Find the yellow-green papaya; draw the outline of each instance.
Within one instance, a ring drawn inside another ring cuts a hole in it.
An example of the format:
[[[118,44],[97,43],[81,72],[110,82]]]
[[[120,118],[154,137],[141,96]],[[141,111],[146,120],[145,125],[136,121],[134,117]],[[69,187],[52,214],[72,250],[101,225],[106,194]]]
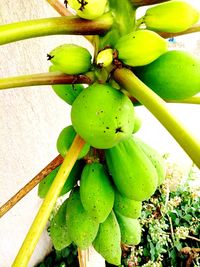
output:
[[[73,75],[87,72],[90,69],[91,65],[91,55],[88,50],[83,47],[73,44],[65,44],[59,46],[54,49],[48,54],[48,58],[55,67],[60,71],[64,73]]]
[[[64,157],[65,157],[76,135],[76,133],[72,125],[69,126],[64,128],[60,133],[57,140],[57,149],[60,154]],[[86,143],[83,147],[78,157],[78,159],[80,159],[84,157],[89,152],[90,146],[90,145]]]
[[[170,1],[165,3],[161,3],[147,9],[144,17],[144,21],[146,25],[147,28],[156,31],[162,31],[171,33],[175,33],[184,31],[191,27],[194,24],[198,22],[199,18],[199,11],[193,7],[190,3],[188,3],[185,1],[179,1],[173,0],[175,1]]]
[[[85,19],[92,20],[99,17],[99,16],[103,15],[104,12],[108,1],[106,0],[100,0],[102,1],[96,0],[86,0],[81,1],[75,0],[68,0],[67,2],[71,8],[72,8],[76,11],[78,16]]]
[[[133,67],[136,66],[141,66],[146,65],[152,62],[168,50],[168,46],[166,40],[153,31],[147,30],[139,30],[130,33],[121,37],[117,42],[115,46],[115,47],[118,52],[118,58],[125,64]]]
[[[147,144],[142,141],[141,139],[134,137],[133,138],[138,144],[151,161],[155,168],[157,172],[158,178],[158,186],[160,186],[163,182],[165,178],[166,174],[166,170],[165,163],[163,158],[157,151]]]
[[[150,64],[142,67],[135,68],[134,71],[137,76],[148,86],[156,93],[161,97],[165,99],[170,99],[175,100],[188,98],[200,92],[200,60],[192,54],[185,51],[175,50],[171,50],[162,55],[156,60]]]
[[[95,238],[97,234],[99,227],[99,223],[86,212],[83,207],[80,198],[79,188],[75,188],[71,194],[67,205],[67,212],[66,219],[67,225],[69,229],[69,235],[72,241],[81,249],[86,249],[91,245]]]
[[[91,216],[95,218],[98,222],[102,223],[107,218],[111,211],[113,207],[114,201],[114,190],[110,181],[108,175],[105,170],[103,165],[99,163],[86,164],[81,175],[80,188],[80,195],[82,204],[84,208],[89,214]]]
[[[110,172],[113,178],[113,180],[117,188],[120,193],[128,198],[138,201],[142,201],[150,198],[150,196],[156,191],[158,181],[157,172],[155,168],[150,160],[136,142],[135,142],[132,137],[121,142],[114,147],[106,150],[105,152],[107,165]]]
[[[80,178],[82,170],[84,166],[84,165],[83,161],[80,160],[76,162],[72,169],[66,182],[65,183],[61,192],[60,195],[61,196],[65,194],[71,190],[75,185]],[[38,196],[41,198],[45,198],[46,194],[47,194],[60,167],[60,166],[55,169],[40,182],[38,189]]]
[[[139,221],[136,219],[129,218],[122,215],[118,213],[116,213],[117,220],[120,228],[121,234],[121,242],[127,245],[137,245],[140,243],[141,239],[141,227]]]
[[[134,126],[134,108],[132,103],[128,97],[121,92],[113,88],[107,84],[93,84],[81,92],[72,105],[71,116],[73,126],[75,130],[87,143],[96,148],[104,149],[112,147],[122,140],[123,140],[131,136]]]
[[[119,266],[121,262],[121,235],[119,226],[115,215],[113,211],[112,211],[105,221],[101,224],[100,225],[98,233],[93,243],[93,245],[95,249],[98,253],[102,255],[102,256],[108,263],[113,264]]]
[[[123,215],[130,218],[136,219],[141,216],[142,202],[140,201],[136,201],[128,198],[120,194],[118,190],[116,188],[115,193],[114,210],[114,211]]]
[[[135,117],[135,121],[134,126],[133,133],[135,133],[139,131],[142,125],[142,122],[140,118],[137,114],[136,112]]]
[[[68,198],[59,208],[57,212],[53,218],[50,222],[50,236],[53,244],[56,250],[61,250],[67,246],[69,246],[72,242],[71,238],[69,236],[69,229],[66,222],[66,213]]]

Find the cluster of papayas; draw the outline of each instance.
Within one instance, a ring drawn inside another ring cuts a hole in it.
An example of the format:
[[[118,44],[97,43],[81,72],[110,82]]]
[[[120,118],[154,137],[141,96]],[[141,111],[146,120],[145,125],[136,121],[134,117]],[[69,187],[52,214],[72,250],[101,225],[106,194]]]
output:
[[[92,63],[92,56],[85,48],[71,44],[66,44],[56,48],[47,55],[53,65],[48,70],[72,75],[83,74],[93,70],[96,80],[86,88],[81,85],[53,85],[54,92],[66,102],[71,105],[71,125],[63,129],[59,135],[57,142],[57,150],[64,158],[74,139],[76,134],[80,135],[86,142],[80,153],[79,157],[66,182],[60,195],[71,191],[69,196],[60,207],[50,223],[50,234],[55,247],[58,251],[73,242],[81,249],[86,249],[91,245],[111,264],[120,265],[121,259],[121,243],[132,246],[141,242],[141,229],[139,221],[142,208],[142,201],[149,199],[163,182],[165,177],[165,162],[158,152],[138,138],[133,135],[141,128],[141,121],[137,114],[127,92],[117,84],[113,77],[112,72],[116,68],[126,65],[148,86],[164,99],[181,99],[189,97],[200,91],[200,62],[194,57],[183,51],[168,51],[168,42],[159,35],[160,30],[173,33],[186,30],[198,21],[199,14],[191,5],[181,1],[171,1],[151,7],[146,11],[145,15],[140,21],[146,28],[133,27],[136,21],[130,19],[135,9],[129,0],[120,1],[112,0],[106,1],[90,0],[84,1],[70,0],[66,3],[74,10],[79,17],[90,20],[96,19],[108,10],[113,14],[114,22],[112,29],[98,40],[99,48]],[[40,183],[38,193],[40,197],[45,197],[58,170],[59,166]],[[115,14],[121,10],[121,16],[118,22]]]

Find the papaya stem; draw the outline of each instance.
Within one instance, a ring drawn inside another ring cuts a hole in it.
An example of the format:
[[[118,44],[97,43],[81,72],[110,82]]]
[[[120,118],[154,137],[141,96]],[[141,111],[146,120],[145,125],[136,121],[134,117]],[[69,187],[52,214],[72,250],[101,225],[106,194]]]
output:
[[[200,23],[198,23],[192,26],[192,27],[185,31],[176,33],[159,32],[157,32],[158,34],[164,38],[170,38],[178,36],[180,36],[192,33],[199,32],[200,32]]]
[[[93,79],[93,77],[92,73],[90,73],[82,75],[68,75],[58,72],[51,72],[47,73],[41,73],[37,74],[25,75],[21,76],[4,78],[0,79],[0,90],[21,87],[32,86],[43,85],[64,84],[79,84],[83,83],[84,84],[88,84],[92,83]]]
[[[13,196],[4,204],[0,207],[0,218],[4,215],[13,207],[26,195],[37,185],[50,173],[63,162],[63,157],[60,155],[59,155],[54,159],[41,171],[30,181]]]
[[[188,104],[200,104],[200,95],[197,95],[186,99],[180,100],[168,100],[167,102],[173,103]]]
[[[71,16],[72,14],[68,9],[57,0],[47,0],[48,3],[62,16]],[[93,37],[94,36],[83,36],[90,42],[91,42]]]
[[[48,3],[62,16],[70,16],[72,15],[70,11],[62,4],[57,0],[47,0]]]
[[[30,38],[37,37],[52,35],[68,34],[81,35],[99,35],[104,33],[108,31],[112,26],[113,21],[111,13],[106,13],[99,18],[95,20],[87,20],[79,18],[74,16],[66,17],[67,16],[61,17],[49,18],[33,20],[14,23],[12,24],[8,24],[0,26],[0,45],[18,41],[21,40]]]
[[[169,132],[175,139],[179,144],[185,151],[197,166],[200,168],[200,141],[195,139],[191,133],[186,129],[170,111],[167,106],[165,101],[162,99],[141,81],[129,70],[125,68],[115,70],[114,75],[115,80],[135,98],[149,110],[162,124]]]
[[[24,241],[16,257],[12,267],[26,267],[37,243],[44,228],[47,222],[51,212],[62,189],[68,177],[71,170],[72,169],[85,142],[80,136],[76,135],[76,136],[68,152],[65,157],[64,161],[59,170],[46,196],[34,220]]]
[[[132,4],[137,7],[142,6],[151,5],[160,3],[170,1],[168,0],[131,0]]]

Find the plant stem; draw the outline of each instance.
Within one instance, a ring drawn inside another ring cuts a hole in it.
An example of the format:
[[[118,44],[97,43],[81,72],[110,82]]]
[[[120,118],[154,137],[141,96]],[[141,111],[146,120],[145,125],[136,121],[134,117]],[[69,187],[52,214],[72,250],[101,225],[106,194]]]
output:
[[[200,104],[200,96],[198,95],[185,99],[181,100],[169,100],[166,102],[173,103],[188,104]]]
[[[3,205],[0,208],[0,218],[5,214],[15,205],[26,195],[38,184],[50,173],[63,162],[63,157],[60,155],[59,155],[54,159],[40,172],[30,181],[21,189],[12,197]]]
[[[62,16],[70,16],[72,15],[70,11],[62,4],[57,0],[47,0],[48,3]]]
[[[109,30],[112,26],[113,21],[112,17],[110,13],[107,13],[95,20],[89,20],[81,19],[77,17],[73,16],[69,17],[60,17],[40,19],[27,21],[4,25],[0,26],[0,45],[9,43],[25,39],[36,37],[52,35],[66,34],[87,35],[96,35],[102,34]]]
[[[25,239],[12,266],[13,267],[26,267],[42,232],[47,222],[51,212],[62,189],[66,181],[71,170],[74,165],[83,146],[86,142],[79,136],[77,134],[65,158],[63,163],[60,168],[47,194],[35,218]]]
[[[188,34],[198,32],[200,32],[200,23],[198,23],[196,24],[187,30],[182,32],[174,33],[161,32],[157,32],[158,34],[164,38],[170,38],[174,37]]]
[[[89,73],[85,75],[68,75],[58,72],[50,72],[48,73],[43,73],[37,74],[25,75],[21,76],[4,78],[0,79],[0,90],[20,87],[33,86],[42,85],[63,84],[79,84],[83,83],[85,84],[89,84],[93,81],[92,74],[93,73]]]
[[[133,5],[137,7],[138,6],[142,6],[155,4],[168,1],[170,0],[132,0],[130,1],[134,4]]]
[[[200,168],[200,141],[195,139],[189,131],[187,131],[181,123],[174,116],[167,107],[166,102],[162,99],[141,81],[128,69],[123,68],[121,69],[117,69],[114,73],[114,77],[118,83],[149,110],[163,125],[176,140],[179,144],[185,151],[197,166]]]

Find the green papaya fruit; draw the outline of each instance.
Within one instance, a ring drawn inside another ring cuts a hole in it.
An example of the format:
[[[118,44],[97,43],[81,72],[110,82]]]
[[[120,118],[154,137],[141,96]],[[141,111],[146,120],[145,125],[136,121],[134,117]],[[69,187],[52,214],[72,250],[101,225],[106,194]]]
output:
[[[136,218],[140,217],[142,208],[142,202],[140,201],[136,201],[128,198],[120,194],[118,190],[116,188],[115,193],[114,210],[116,212],[121,214],[125,216],[134,219],[138,219]]]
[[[139,221],[136,219],[128,218],[118,213],[116,213],[117,220],[120,228],[121,234],[121,242],[127,245],[138,245],[141,241],[141,227]]]
[[[81,174],[84,164],[83,162],[79,160],[79,161],[76,162],[71,171],[66,182],[65,183],[61,192],[60,195],[61,196],[65,194],[71,190],[75,185],[80,178]],[[38,192],[38,196],[41,198],[45,198],[49,190],[60,167],[60,166],[55,169],[48,175],[39,183]]]
[[[69,236],[69,229],[66,222],[66,214],[68,198],[59,208],[57,212],[53,218],[50,222],[50,236],[53,244],[56,250],[61,250],[72,243],[72,241]]]
[[[102,1],[96,0],[79,1],[77,0],[68,0],[67,2],[69,6],[75,10],[78,16],[85,19],[92,20],[99,17],[104,14],[106,6],[108,1],[106,0],[100,0]]]
[[[88,71],[90,69],[91,65],[91,55],[88,50],[80,46],[73,44],[66,44],[59,46],[54,49],[48,54],[48,58],[55,67],[60,71],[67,74],[72,74],[72,75],[84,73]]]
[[[139,131],[142,125],[142,122],[140,118],[137,114],[136,112],[135,117],[135,121],[134,126],[133,133],[135,133]]]
[[[134,127],[134,108],[132,103],[129,98],[119,91],[113,88],[107,84],[93,84],[80,93],[74,102],[72,106],[71,115],[72,124],[75,130],[87,143],[96,148],[106,149],[111,147],[115,145],[120,141],[130,136]]]
[[[185,51],[171,50],[162,55],[156,60],[150,64],[146,66],[136,68],[134,72],[140,79],[156,93],[161,97],[165,99],[170,99],[174,100],[183,99],[190,97],[200,92],[200,60],[191,54]]]
[[[84,88],[85,87],[81,84],[54,84],[56,85],[52,85],[52,87],[55,93],[64,101],[70,105],[72,105],[72,104],[76,98]],[[59,71],[57,67],[53,65],[49,68],[50,73],[55,71],[55,72]]]
[[[148,29],[158,31],[162,31],[171,33],[175,33],[184,31],[188,29],[194,24],[198,22],[199,18],[199,11],[193,7],[190,3],[183,1],[170,1],[168,2],[159,4],[154,6],[147,9],[144,17],[144,21]]]
[[[80,195],[82,204],[84,208],[89,214],[91,216],[95,218],[98,222],[102,223],[107,218],[111,211],[113,207],[114,203],[114,190],[110,181],[108,175],[105,170],[103,165],[99,163],[93,163],[85,165],[81,176],[80,191]]]
[[[99,223],[93,218],[85,211],[81,202],[79,188],[75,188],[71,194],[69,198],[69,201],[67,207],[67,215],[66,217],[67,225],[69,228],[69,235],[72,241],[81,249],[86,249],[91,245],[97,234],[99,227]]]
[[[95,249],[98,253],[102,255],[102,256],[108,263],[113,264],[119,266],[121,262],[121,235],[119,226],[115,215],[113,211],[112,211],[105,221],[101,224],[100,225],[98,233],[93,243],[93,245]]]
[[[110,172],[113,178],[113,180],[119,192],[126,197],[137,201],[141,201],[149,199],[150,197],[156,191],[158,181],[157,172],[155,168],[150,160],[136,142],[131,137],[121,142],[114,147],[106,150],[105,152],[107,165]]]
[[[59,135],[58,139],[57,140],[57,149],[60,154],[64,157],[65,157],[76,135],[76,133],[72,125],[69,126],[64,128]],[[78,157],[78,159],[83,158],[88,153],[90,149],[90,145],[86,143],[83,147]]]
[[[142,141],[141,139],[134,137],[133,138],[135,141],[140,147],[143,151],[148,157],[151,161],[155,168],[157,172],[158,178],[158,186],[160,186],[163,182],[165,178],[166,174],[166,170],[165,163],[163,158],[157,151],[147,144]]]
[[[152,62],[158,58],[160,56],[167,51],[168,47],[167,41],[156,33],[152,31],[148,30],[138,30],[121,37],[116,44],[115,47],[118,52],[118,58],[125,64],[133,67],[136,66],[141,66],[146,65]]]

